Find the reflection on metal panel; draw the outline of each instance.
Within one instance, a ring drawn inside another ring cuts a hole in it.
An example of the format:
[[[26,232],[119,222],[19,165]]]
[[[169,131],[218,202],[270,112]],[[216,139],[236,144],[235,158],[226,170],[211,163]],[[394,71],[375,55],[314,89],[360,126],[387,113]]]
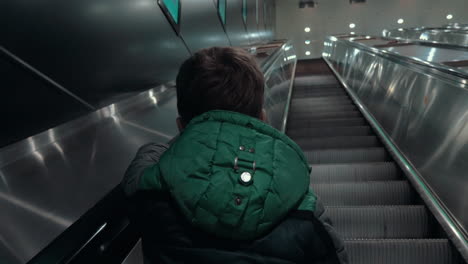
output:
[[[140,239],[133,248],[129,254],[122,263],[123,264],[144,264],[144,260],[142,248],[142,243],[141,239]]]
[[[457,50],[439,47],[435,47],[416,45],[408,45],[404,46],[389,47],[385,48],[387,50],[398,53],[405,56],[411,57],[415,57],[426,61],[433,62],[438,62],[438,63],[442,62],[451,61],[468,60],[468,51]]]
[[[221,22],[218,15],[217,9],[213,1],[214,0],[191,0],[187,1],[183,1],[181,28],[181,35],[191,52],[194,53],[201,49],[213,46],[230,46],[227,36],[223,29]]]
[[[468,47],[468,30],[461,28],[427,28],[424,27],[420,28],[408,28],[410,29],[403,28],[388,30],[383,30],[383,36],[391,38],[400,39],[404,39],[415,40],[433,43],[439,43],[450,44],[455,46],[464,47]]]
[[[258,18],[256,22],[257,22],[257,29],[259,36],[262,41],[267,41],[267,37],[265,33],[264,14],[264,1],[266,0],[257,0],[257,18]]]
[[[114,104],[79,119],[37,135],[0,150],[0,202],[2,223],[0,230],[2,237],[0,244],[0,252],[7,251],[17,259],[13,263],[24,263],[50,242],[119,183],[126,168],[138,148],[147,142],[166,142],[177,133],[175,119],[177,115],[174,89],[162,86],[157,89],[145,92],[129,100]]]
[[[32,2],[24,0],[4,0],[0,9],[0,25],[15,25],[1,27],[2,45],[17,56],[89,103],[98,108],[128,96],[174,79],[179,65],[189,54],[181,39],[177,37],[158,5],[157,1],[149,0],[126,1],[88,0],[68,2],[57,0],[36,1]]]
[[[227,4],[227,21],[225,27],[226,27],[226,31],[233,46],[245,46],[249,44],[249,37],[247,33],[246,28],[243,21],[243,17],[242,10],[243,0],[232,1],[230,0]]]
[[[354,39],[354,41],[364,43],[362,44],[369,45],[380,45],[387,44],[388,42],[388,40],[376,39],[367,39],[363,38],[365,39]]]
[[[0,55],[0,67],[2,88],[0,92],[0,107],[2,115],[2,128],[0,131],[0,148],[17,141],[23,139],[32,134],[36,134],[45,130],[50,127],[53,127],[69,120],[69,118],[75,118],[91,111],[87,107],[68,95],[64,92],[50,85],[16,63]]]
[[[330,36],[325,42],[324,56],[341,76],[349,87],[359,98],[377,120],[401,151],[404,156],[408,159],[435,195],[443,204],[454,218],[457,226],[466,236],[468,228],[468,178],[466,177],[468,169],[468,103],[468,90],[467,79],[459,75],[454,75],[434,69],[436,65],[412,63],[397,56],[374,49],[363,49],[346,40]],[[459,235],[459,241],[464,241],[466,247],[466,238],[460,237],[460,233],[453,233]]]
[[[465,68],[468,55],[468,50],[450,45],[445,44],[423,43],[416,41],[411,41],[405,40],[403,41],[383,38],[366,36],[340,35],[342,36],[331,36],[331,40],[340,39],[346,41],[350,45],[357,48],[358,50],[363,49],[373,52],[377,52],[383,56],[397,60],[408,61],[412,63],[425,66],[430,68],[432,72],[443,72],[455,75],[464,78],[467,74]],[[329,47],[327,47],[322,55],[329,56]],[[374,41],[370,42],[364,40],[368,37],[375,40],[379,40],[379,42]],[[328,42],[325,42],[326,45],[332,45]]]
[[[251,44],[252,43],[258,43],[261,41],[260,37],[258,33],[258,29],[256,19],[256,0],[250,0],[252,1],[247,1],[247,32],[249,36]]]

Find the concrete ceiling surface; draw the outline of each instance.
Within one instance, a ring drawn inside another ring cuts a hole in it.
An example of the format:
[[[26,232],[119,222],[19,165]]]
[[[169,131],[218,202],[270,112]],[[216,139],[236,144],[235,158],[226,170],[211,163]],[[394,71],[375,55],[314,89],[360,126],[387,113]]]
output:
[[[306,8],[300,9],[298,4],[299,0],[276,0],[276,8],[277,38],[283,38],[293,40],[299,59],[321,57],[324,37],[331,34],[356,32],[356,34],[381,35],[383,29],[388,29],[404,27],[429,26],[439,26],[450,23],[468,23],[468,0],[447,0],[443,1],[437,0],[367,0],[366,3],[350,4],[349,0],[314,0],[317,4],[315,8]],[[311,27],[309,34],[304,31],[304,27]],[[397,24],[400,17],[404,20],[404,24]],[[451,13],[453,17],[450,21],[445,17]],[[352,23],[357,25],[352,29],[348,26]],[[306,39],[312,42],[308,45],[304,44]],[[310,55],[306,57],[305,52],[310,50]]]

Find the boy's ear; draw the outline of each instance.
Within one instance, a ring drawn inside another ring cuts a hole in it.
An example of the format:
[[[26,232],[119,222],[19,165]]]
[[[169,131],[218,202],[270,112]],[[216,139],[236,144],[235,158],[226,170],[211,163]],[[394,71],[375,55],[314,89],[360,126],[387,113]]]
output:
[[[181,132],[182,132],[186,126],[186,123],[184,121],[181,117],[179,117],[176,119],[176,123],[180,133]]]
[[[265,109],[262,109],[260,117],[260,121],[261,120],[266,123],[268,123],[268,119]]]

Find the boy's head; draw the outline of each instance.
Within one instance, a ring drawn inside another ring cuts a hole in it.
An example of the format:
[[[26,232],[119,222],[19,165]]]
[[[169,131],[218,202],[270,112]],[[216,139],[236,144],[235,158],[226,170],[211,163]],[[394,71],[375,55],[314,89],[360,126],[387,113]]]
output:
[[[179,122],[184,126],[194,117],[211,110],[227,110],[237,112],[259,118],[264,118],[262,113],[264,86],[264,77],[258,65],[251,55],[242,49],[227,47],[212,47],[214,48],[204,49],[196,53],[182,64],[176,80],[177,92],[177,105],[180,118]]]

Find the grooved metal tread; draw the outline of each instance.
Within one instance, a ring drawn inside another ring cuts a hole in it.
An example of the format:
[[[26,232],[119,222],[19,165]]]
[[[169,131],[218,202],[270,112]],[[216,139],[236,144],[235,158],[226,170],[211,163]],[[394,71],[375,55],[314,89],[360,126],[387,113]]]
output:
[[[318,183],[320,184],[312,183],[311,187],[322,201],[324,205],[335,206],[353,206],[376,205],[408,205],[415,202],[414,195],[407,181],[378,181],[374,182],[335,183],[331,184]]]
[[[344,91],[344,89],[339,85],[338,85],[331,83],[327,83],[329,84],[313,85],[301,85],[295,84],[293,90],[293,94],[297,92],[298,93],[303,93],[331,91],[335,91],[339,90]]]
[[[295,98],[291,99],[293,107],[293,108],[302,107],[307,107],[325,105],[330,105],[337,104],[339,105],[349,103],[347,104],[351,104],[353,102],[346,96],[341,96],[337,97],[333,97],[313,98]]]
[[[426,208],[421,205],[412,205],[408,206],[366,206],[358,207],[354,206],[338,207],[327,207],[326,213],[330,218],[336,231],[344,238],[364,238],[368,239],[387,238],[427,238],[431,234],[428,214]]]
[[[308,89],[304,89],[300,91],[294,91],[294,89],[292,94],[293,98],[313,97],[323,97],[341,95],[346,95],[346,93],[343,89],[339,88],[333,88],[331,89],[325,89],[321,90],[313,89],[312,90]]]
[[[330,127],[314,128],[292,129],[288,129],[286,134],[290,137],[294,139],[298,139],[302,137],[311,138],[325,137],[344,136],[362,136],[373,135],[373,132],[370,126],[352,126],[350,127]]]
[[[321,127],[329,127],[352,126],[362,126],[367,125],[367,123],[364,118],[329,118],[331,119],[309,120],[291,120],[288,122],[290,130],[291,129],[309,128],[316,127],[314,128]]]
[[[456,263],[456,257],[451,248],[448,239],[377,239],[373,240],[345,240],[345,247],[349,256],[350,264],[441,264]]]
[[[340,118],[349,118],[362,117],[362,115],[359,111],[355,110],[353,111],[319,111],[299,113],[290,116],[289,120],[302,120],[306,119],[311,120],[321,119]]]
[[[359,148],[357,149],[330,149],[324,150],[304,151],[304,154],[310,164],[316,164],[339,163],[352,163],[373,162],[377,162],[388,161],[391,159],[389,155],[384,148]]]
[[[376,136],[345,136],[343,137],[334,137],[312,138],[313,139],[305,138],[296,139],[296,143],[304,150],[323,149],[338,149],[372,147],[378,147],[382,145]]]
[[[338,81],[333,75],[324,74],[322,75],[318,75],[311,77],[313,78],[302,76],[297,76],[295,80],[294,81],[294,89],[311,89],[320,87],[335,88],[341,87],[341,86]]]
[[[337,104],[331,105],[327,105],[327,104],[323,105],[305,106],[299,106],[297,107],[293,105],[291,105],[289,116],[293,116],[298,113],[308,113],[322,111],[342,111],[357,110],[356,106],[350,103],[346,104],[341,104],[337,105]]]
[[[352,100],[345,94],[341,95],[340,95],[329,97],[308,97],[296,98],[292,99],[293,104],[312,104],[316,102],[331,101],[345,101]]]
[[[396,180],[401,177],[401,171],[399,170],[394,162],[380,162],[378,163],[362,163],[340,164],[317,164],[312,166],[310,177],[311,182],[316,183],[325,183],[348,182],[373,181],[387,181]]]

